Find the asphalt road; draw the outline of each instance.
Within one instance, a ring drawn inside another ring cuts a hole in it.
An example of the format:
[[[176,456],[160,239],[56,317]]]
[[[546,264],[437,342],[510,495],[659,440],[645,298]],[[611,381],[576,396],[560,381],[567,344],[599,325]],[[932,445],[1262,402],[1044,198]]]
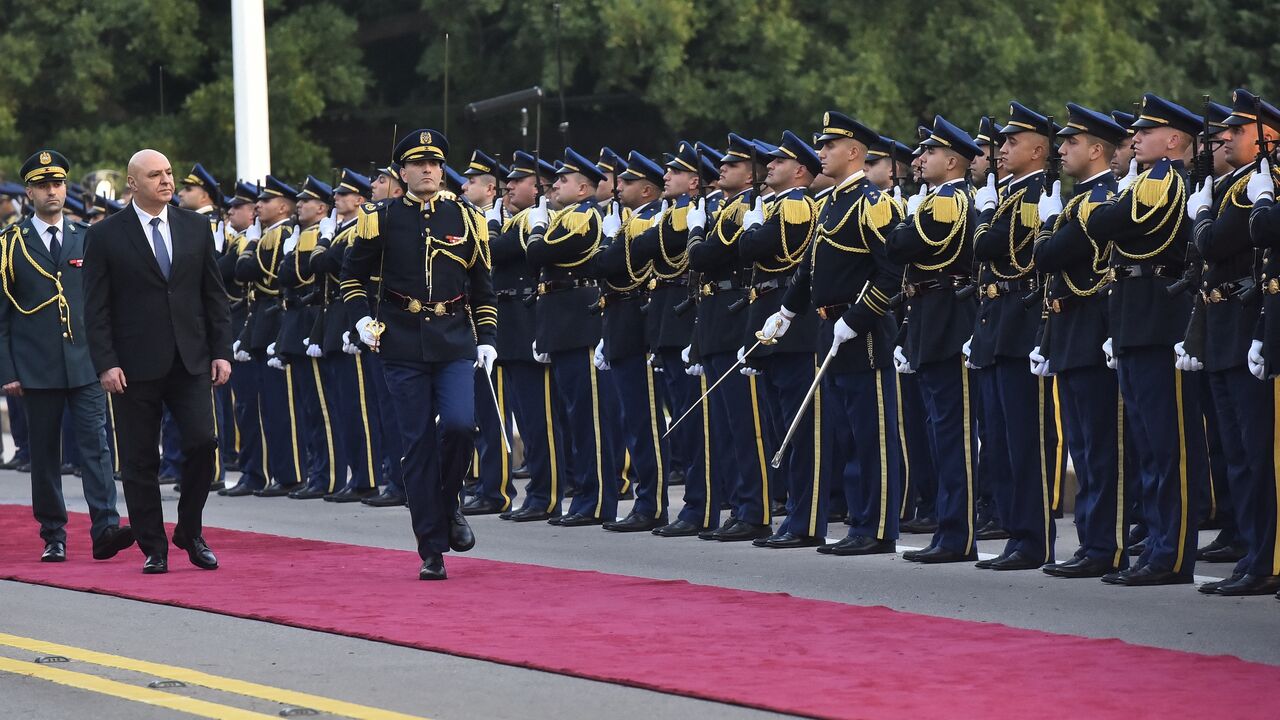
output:
[[[1134,643],[1280,664],[1280,603],[1270,597],[1242,598],[1204,597],[1189,586],[1133,588],[1107,586],[1095,580],[1061,580],[1034,571],[999,573],[977,570],[968,565],[921,566],[888,556],[852,559],[820,556],[811,549],[782,551],[700,541],[693,538],[659,539],[648,534],[618,535],[595,528],[558,528],[540,523],[512,524],[490,516],[471,519],[479,540],[472,557],[669,579],[799,596],[1085,636],[1123,639]],[[642,690],[252,621],[81,593],[0,582],[0,632],[176,666],[430,718],[599,717],[603,707],[613,717],[768,717],[767,713]],[[211,497],[205,515],[207,525],[405,550],[414,549],[406,508],[379,509],[306,500]],[[31,661],[33,653],[0,644],[0,693],[7,718],[168,718],[188,715],[3,671],[5,658]],[[176,692],[277,717],[284,704],[187,687]],[[0,503],[29,504],[28,476],[0,471]],[[98,668],[74,660],[60,667],[145,686],[138,674]],[[1058,553],[1064,557],[1075,549],[1070,517],[1058,523]],[[69,509],[84,510],[75,478],[66,478]],[[1204,577],[1225,575],[1229,566],[1200,564],[1196,572]],[[921,546],[927,538],[907,535],[899,546]],[[1002,540],[979,544],[982,552],[997,553]],[[41,546],[33,520],[31,553],[39,554]],[[832,526],[831,535],[843,535],[843,526]],[[408,563],[403,572],[416,574],[416,564]],[[201,637],[199,648],[182,640]]]

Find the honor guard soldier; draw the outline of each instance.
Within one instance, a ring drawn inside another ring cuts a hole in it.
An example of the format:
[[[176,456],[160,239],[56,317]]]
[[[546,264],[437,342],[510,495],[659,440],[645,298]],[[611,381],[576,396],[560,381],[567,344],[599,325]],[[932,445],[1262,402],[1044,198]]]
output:
[[[973,328],[976,311],[972,299],[957,296],[957,291],[970,285],[972,268],[971,236],[975,218],[966,177],[970,163],[981,150],[965,132],[941,116],[936,116],[929,136],[921,142],[921,190],[908,199],[906,218],[888,236],[887,255],[891,261],[905,264],[905,291],[909,299],[904,347],[894,348],[898,372],[916,373],[935,439],[933,460],[938,473],[938,529],[927,549],[903,553],[904,559],[928,564],[976,560],[973,486],[976,454],[969,374],[960,350]]]
[[[553,168],[527,152],[517,151],[506,176],[506,193],[501,204],[486,213],[490,236],[493,286],[496,297],[498,323],[494,383],[521,432],[529,482],[520,508],[510,509],[514,494],[509,473],[498,476],[496,485],[481,472],[481,491],[462,508],[465,514],[485,514],[505,505],[509,506],[498,517],[517,522],[544,521],[561,515],[560,505],[566,473],[562,430],[556,410],[560,403],[549,364],[540,362],[530,353],[535,341],[537,274],[526,259],[526,246],[532,229],[528,217],[538,198],[539,175],[552,176]],[[487,381],[482,392],[487,401]],[[477,390],[477,403],[483,395]]]
[[[1033,257],[1034,242],[1040,228],[1038,201],[1046,188],[1046,167],[1058,127],[1046,117],[1016,102],[1011,102],[1009,121],[999,130],[1003,138],[998,161],[1011,178],[1001,194],[992,173],[974,198],[979,215],[974,233],[974,257],[984,264],[979,286],[980,305],[974,343],[984,336],[985,356],[980,362],[975,354],[970,357],[974,364],[987,368],[982,399],[986,421],[982,438],[1005,450],[1008,474],[999,476],[993,494],[1001,524],[1010,537],[999,557],[978,562],[978,567],[996,570],[1035,569],[1052,562],[1056,533],[1051,510],[1054,479],[1047,471],[1045,457],[1056,457],[1057,438],[1052,424],[1053,380],[1028,373],[1027,358],[1035,346],[1042,308]]]
[[[310,332],[308,354],[316,359],[325,396],[332,399],[331,420],[334,427],[334,448],[341,448],[341,455],[335,454],[338,478],[344,473],[343,464],[349,469],[346,484],[325,497],[326,502],[356,502],[374,495],[381,475],[382,439],[378,427],[378,406],[365,357],[351,341],[349,330],[353,325],[340,291],[341,266],[354,239],[359,208],[372,196],[369,178],[349,168],[343,168],[333,189],[333,215],[319,221],[320,231],[316,246],[310,253],[309,270],[314,280],[313,305],[318,304],[318,316]]]
[[[594,164],[568,147],[551,192],[561,209],[551,214],[546,196],[530,211],[528,221],[532,229],[527,241],[527,261],[540,271],[535,318],[535,354],[549,356],[554,384],[563,399],[568,422],[564,441],[566,454],[572,452],[572,474],[569,479],[576,491],[566,516],[550,518],[550,522],[567,527],[597,525],[616,519],[618,492],[615,461],[603,429],[600,413],[602,389],[594,362],[595,348],[600,338],[599,291],[586,266],[602,242],[601,217],[595,202],[596,187],[604,178]]]
[[[441,187],[449,142],[437,130],[419,129],[401,139],[393,152],[408,193],[398,201],[361,206],[356,238],[342,268],[343,295],[354,317],[362,342],[379,352],[405,442],[404,476],[413,528],[423,564],[418,577],[427,581],[447,578],[442,554],[450,550],[464,552],[474,546],[475,538],[459,508],[459,493],[474,451],[475,401],[474,370],[477,364],[489,372],[495,358],[496,311],[491,283],[487,230],[482,214]],[[373,276],[381,277],[372,302],[364,288]]]
[[[749,331],[748,294],[751,266],[740,256],[739,241],[745,234],[744,220],[759,196],[758,179],[766,173],[763,163],[773,159],[766,153],[777,150],[730,132],[726,152],[719,158],[721,202],[713,217],[709,216],[706,199],[699,199],[689,211],[689,263],[697,282],[693,293],[697,314],[693,344],[707,380],[722,383],[707,399],[708,431],[703,450],[709,455],[711,474],[709,506],[712,517],[711,528],[719,525],[719,511],[723,496],[731,508],[729,524],[748,526],[753,540],[772,524],[770,493],[773,472],[766,460],[767,400],[759,376],[738,373],[737,353]],[[712,533],[718,540],[723,532]]]
[[[1220,131],[1225,159],[1234,170],[1215,186],[1209,179],[1187,200],[1187,212],[1194,220],[1193,239],[1206,264],[1201,286],[1202,305],[1194,311],[1205,314],[1202,341],[1188,334],[1184,367],[1195,370],[1202,364],[1209,377],[1210,395],[1217,410],[1226,458],[1237,540],[1247,549],[1227,581],[1202,584],[1199,591],[1229,596],[1275,594],[1280,588],[1280,558],[1276,557],[1276,493],[1274,428],[1276,405],[1273,380],[1260,381],[1249,373],[1247,360],[1254,331],[1260,323],[1264,293],[1256,290],[1255,251],[1249,235],[1250,216],[1255,206],[1248,193],[1249,184],[1280,133],[1280,110],[1242,88],[1233,92],[1233,106]],[[1274,180],[1266,167],[1256,187],[1266,188]],[[1195,351],[1204,353],[1191,363]]]
[[[1126,129],[1127,135],[1126,139],[1119,144],[1110,164],[1110,168],[1117,181],[1129,172],[1131,163],[1134,163],[1133,140],[1137,132],[1131,127],[1138,117],[1130,113],[1118,110],[1114,110],[1109,114],[1115,122]],[[1136,177],[1136,167],[1134,173]]]
[[[247,351],[236,346],[234,356],[236,362],[229,385],[231,390],[236,421],[238,444],[237,466],[241,474],[238,482],[219,491],[220,495],[243,496],[265,487],[269,476],[263,422],[260,412],[258,392]],[[229,303],[233,337],[239,338],[243,335],[249,311],[248,286],[236,280],[236,266],[239,257],[246,249],[249,241],[247,234],[255,219],[255,207],[258,191],[252,184],[237,182],[233,195],[226,199],[226,216],[223,226],[223,252],[218,258],[218,264]]]
[[[1029,357],[1032,373],[1041,377],[1054,376],[1060,390],[1066,442],[1072,458],[1078,484],[1074,514],[1079,549],[1067,560],[1043,566],[1044,573],[1065,578],[1098,577],[1125,569],[1128,557],[1125,549],[1128,498],[1126,484],[1138,466],[1129,453],[1119,452],[1129,431],[1120,402],[1118,382],[1114,371],[1108,368],[1101,348],[1108,334],[1107,300],[1108,262],[1112,249],[1108,240],[1087,234],[1087,222],[1094,209],[1114,195],[1117,182],[1109,167],[1117,147],[1128,139],[1127,131],[1106,114],[1068,102],[1068,122],[1058,133],[1063,171],[1074,179],[1073,196],[1064,206],[1058,188],[1049,188],[1039,199],[1038,211],[1042,226],[1034,251],[1035,265],[1045,278],[1045,317],[1035,349]]]
[[[333,219],[329,217],[332,188],[313,176],[307,176],[296,198],[298,224],[294,235],[287,240],[279,271],[282,313],[281,327],[274,349],[275,360],[282,365],[293,392],[295,414],[300,421],[306,456],[305,485],[288,493],[291,499],[317,499],[336,492],[346,481],[344,448],[332,422],[337,408],[330,388],[325,387],[316,354],[309,350],[311,336],[319,311],[318,285],[310,267],[310,259],[323,231],[332,234]]]
[[[248,240],[236,263],[236,279],[248,287],[249,311],[236,351],[248,354],[251,361],[241,363],[241,370],[250,375],[258,397],[270,476],[268,485],[253,494],[265,497],[283,496],[302,485],[305,467],[293,405],[293,390],[290,386],[291,370],[281,373],[268,366],[268,348],[275,343],[281,324],[278,278],[285,242],[293,233],[294,224],[292,219],[297,190],[268,174],[259,192],[256,204],[258,221],[246,232]]]
[[[602,224],[605,242],[593,257],[588,270],[599,280],[601,291],[598,309],[602,317],[602,341],[596,357],[597,369],[605,370],[604,381],[619,410],[617,426],[621,435],[614,451],[627,453],[636,481],[634,509],[623,519],[604,523],[604,529],[619,532],[655,531],[668,527],[667,491],[666,484],[669,467],[669,448],[663,432],[665,427],[654,368],[648,363],[644,331],[643,290],[651,276],[653,262],[639,259],[635,246],[635,239],[652,227],[659,213],[663,171],[654,161],[633,150],[626,162],[602,152],[602,174],[609,166],[616,175],[617,204],[612,204]],[[699,522],[685,522],[689,529],[675,534],[694,534],[703,527]]]
[[[1184,335],[1192,304],[1188,292],[1169,292],[1183,275],[1190,248],[1190,224],[1184,217],[1187,192],[1184,163],[1189,159],[1193,137],[1200,131],[1202,119],[1184,108],[1152,94],[1147,94],[1135,124],[1134,160],[1150,169],[1135,177],[1128,175],[1119,182],[1119,195],[1093,209],[1087,223],[1088,235],[1112,241],[1111,271],[1115,280],[1110,290],[1109,317],[1111,332],[1105,351],[1117,361],[1120,389],[1139,455],[1144,460],[1142,506],[1149,533],[1144,552],[1129,570],[1104,576],[1104,582],[1141,585],[1192,583],[1197,537],[1197,482],[1207,482],[1204,425],[1197,392],[1185,387],[1183,372],[1175,368],[1173,347]]]
[[[606,207],[609,202],[614,199],[619,189],[619,175],[626,170],[628,166],[627,162],[612,149],[606,146],[601,148],[596,166],[603,173],[605,178],[597,187],[596,199],[599,206]],[[627,219],[624,212],[623,220]]]
[[[30,430],[32,508],[44,545],[41,562],[61,562],[67,560],[66,513],[61,480],[63,416],[69,408],[81,459],[82,483],[91,521],[92,557],[101,561],[134,544],[133,528],[120,527],[110,455],[102,439],[107,404],[89,352],[84,317],[85,303],[82,270],[86,227],[63,218],[69,161],[55,150],[41,150],[26,160],[20,172],[34,211],[32,216],[7,227],[0,235],[0,270],[4,297],[0,299],[0,381],[7,396],[23,396],[27,423]]]

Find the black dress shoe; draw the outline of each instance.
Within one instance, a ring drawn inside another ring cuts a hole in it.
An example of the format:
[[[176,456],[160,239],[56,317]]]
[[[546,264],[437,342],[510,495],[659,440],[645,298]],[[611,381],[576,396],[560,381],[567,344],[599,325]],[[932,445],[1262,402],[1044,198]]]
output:
[[[995,557],[977,561],[974,566],[979,569],[991,569],[994,564],[1007,558],[1014,552],[1010,550],[1005,550],[1002,553]]]
[[[912,556],[911,561],[928,564],[935,564],[961,562],[972,561],[976,559],[976,551],[971,551],[966,554],[944,548],[939,545]]]
[[[156,555],[147,556],[142,569],[143,574],[163,574],[168,572],[167,560],[166,556]]]
[[[527,480],[531,478],[531,473],[526,463],[522,463],[521,465],[512,470],[511,475],[513,479],[523,480]]]
[[[93,540],[92,557],[96,560],[104,560],[112,558],[121,551],[133,545],[135,540],[134,534],[131,527],[109,526],[99,536]]]
[[[1240,572],[1238,573],[1233,573],[1230,577],[1210,582],[1204,583],[1197,587],[1198,592],[1209,595],[1217,594],[1217,589],[1223,586],[1240,580],[1245,577],[1246,573]]]
[[[993,520],[988,522],[974,533],[977,540],[991,540],[1008,539],[1009,535],[1007,531],[1002,528]]]
[[[1078,560],[1072,560],[1054,565],[1046,565],[1043,569],[1047,574],[1063,578],[1099,578],[1109,573],[1118,571],[1108,559],[1096,558],[1091,559],[1086,557]]]
[[[1280,577],[1272,575],[1261,575],[1247,574],[1236,581],[1225,584],[1218,588],[1217,594],[1227,596],[1250,596],[1271,595],[1280,590]]]
[[[450,521],[449,535],[450,548],[457,552],[466,552],[474,547],[476,541],[472,529],[460,509],[455,511]]]
[[[29,461],[25,461],[16,465],[15,470],[22,473],[31,473],[31,465]]]
[[[466,516],[495,514],[501,511],[502,507],[499,503],[480,495],[476,495],[463,504],[460,511]]]
[[[611,521],[603,523],[603,529],[611,531],[624,533],[649,531],[659,527],[663,527],[667,525],[666,517],[658,518],[653,518],[633,511],[620,521]]]
[[[574,487],[569,487],[564,490],[563,497],[568,498],[576,497],[579,493],[578,489]]]
[[[913,519],[900,524],[900,531],[905,533],[916,534],[931,534],[937,531],[938,524],[936,519],[927,517]]]
[[[218,492],[219,495],[227,497],[238,497],[254,495],[258,488],[251,487],[249,483],[242,480],[234,486],[225,489]]]
[[[828,512],[827,518],[829,524],[834,524],[843,523],[847,517],[847,511],[842,511],[832,510]]]
[[[1122,585],[1125,577],[1139,568],[1131,567],[1126,569],[1109,572],[1101,576],[1101,582],[1112,585]]]
[[[16,456],[6,461],[0,461],[0,470],[12,470],[16,469],[19,463]]]
[[[254,495],[260,497],[281,497],[286,496],[302,485],[301,483],[289,484],[284,484],[273,480],[265,487],[261,489],[253,491]]]
[[[210,485],[209,492],[220,492],[226,489],[226,485],[224,480],[220,480],[215,482]]]
[[[990,567],[991,570],[1003,571],[1037,569],[1044,564],[1041,560],[1031,557],[1019,551],[1015,551],[1005,558],[994,563]]]
[[[1203,560],[1204,553],[1222,549],[1231,546],[1234,533],[1221,532],[1207,545],[1197,549],[1197,560]]]
[[[686,480],[685,473],[681,470],[670,470],[667,475],[667,485],[669,486],[684,485]]]
[[[1230,544],[1220,548],[1197,553],[1198,559],[1204,562],[1213,563],[1234,563],[1245,557],[1247,553],[1247,547],[1240,545]]]
[[[786,503],[784,502],[773,500],[775,501],[771,501],[770,508],[771,515],[776,516],[785,516],[789,513]]]
[[[524,507],[510,514],[508,519],[514,522],[529,522],[546,520],[552,517],[552,514],[537,507]]]
[[[443,555],[439,553],[433,553],[425,560],[424,560],[419,573],[419,579],[425,581],[444,580],[448,579],[444,564]]]
[[[816,547],[825,544],[825,539],[820,537],[814,537],[799,535],[788,532],[787,533],[775,534],[770,537],[765,539],[762,546],[773,549],[788,549],[810,547]]]
[[[173,539],[174,545],[187,552],[190,562],[199,568],[206,570],[216,570],[218,566],[218,561],[215,555],[201,536],[187,538],[179,528],[175,528]]]
[[[372,507],[383,507],[404,506],[407,500],[405,494],[384,488],[376,495],[361,500],[361,503]]]
[[[62,562],[66,561],[66,555],[65,542],[57,541],[47,542],[41,557],[41,562]]]
[[[318,499],[324,498],[329,492],[323,487],[305,486],[301,488],[288,493],[288,497],[291,499],[303,500]]]
[[[669,524],[656,528],[651,531],[654,535],[662,537],[686,537],[698,535],[701,529],[698,525],[682,519],[679,519]]]
[[[840,556],[855,556],[879,554],[892,554],[896,552],[896,542],[891,539],[876,540],[875,538],[859,535],[853,535],[845,538],[834,544],[820,546],[816,549],[818,553]]]
[[[1150,566],[1145,566],[1137,570],[1121,576],[1121,584],[1127,586],[1146,586],[1192,584],[1191,576],[1177,574],[1172,571],[1158,570],[1154,569]]]
[[[578,513],[574,513],[561,518],[558,525],[562,527],[580,527],[597,525],[601,525],[603,521],[590,515]]]
[[[1146,541],[1143,540],[1130,545],[1125,549],[1129,556],[1139,556],[1146,550]]]
[[[619,493],[619,501],[628,500],[635,500],[634,484],[629,484],[626,490]]]
[[[754,524],[742,520],[734,519],[728,524],[713,532],[712,539],[721,542],[735,542],[752,541],[771,538],[774,534],[771,524]]]
[[[335,493],[324,496],[324,501],[339,503],[355,503],[376,495],[378,491],[376,487],[360,488],[354,488],[349,486],[343,488]]]

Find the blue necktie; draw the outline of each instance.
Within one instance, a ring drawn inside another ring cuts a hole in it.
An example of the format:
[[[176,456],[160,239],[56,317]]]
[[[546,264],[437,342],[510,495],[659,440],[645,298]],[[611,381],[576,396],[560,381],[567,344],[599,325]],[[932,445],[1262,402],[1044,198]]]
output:
[[[50,241],[49,246],[50,253],[54,260],[57,261],[60,255],[60,244],[58,238],[58,228],[51,226],[47,229]]]
[[[152,228],[152,241],[157,261],[163,276],[168,280],[170,276],[171,262],[170,256],[162,235],[159,229],[161,219],[157,217],[150,221]]]

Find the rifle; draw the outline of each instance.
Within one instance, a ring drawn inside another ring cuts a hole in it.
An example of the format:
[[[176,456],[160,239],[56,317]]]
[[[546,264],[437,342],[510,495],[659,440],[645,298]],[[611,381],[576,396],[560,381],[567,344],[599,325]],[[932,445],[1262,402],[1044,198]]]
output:
[[[677,317],[681,317],[691,309],[697,300],[700,284],[700,274],[691,270],[687,283],[687,296],[672,308],[673,314]],[[707,193],[706,184],[702,172],[703,151],[695,142],[693,146],[696,160],[696,168],[695,172],[699,197],[704,204],[705,210]],[[755,172],[753,164],[753,181]]]
[[[1262,118],[1262,98],[1255,94],[1254,101],[1254,121],[1256,133],[1256,145],[1258,149],[1255,158],[1255,165],[1259,170],[1261,166],[1261,161],[1269,156],[1269,144],[1265,136],[1265,130]],[[1251,277],[1254,281],[1252,286],[1240,292],[1238,296],[1242,303],[1250,303],[1260,294],[1262,285],[1260,280],[1261,268],[1265,264],[1267,250],[1254,249]]]
[[[998,160],[995,134],[995,123],[992,119],[992,136],[988,143],[988,176],[994,178],[997,188],[999,179],[998,172]],[[968,299],[976,294],[981,274],[981,262],[975,262],[973,275],[969,284],[956,290],[954,295],[958,299]]]
[[[1205,180],[1213,177],[1213,153],[1215,143],[1210,140],[1210,127],[1209,112],[1211,100],[1210,95],[1204,95],[1201,133],[1198,138],[1193,138],[1193,160],[1192,171],[1189,176],[1189,186],[1188,193],[1194,193]],[[1178,281],[1166,287],[1166,292],[1171,296],[1177,296],[1198,285],[1202,273],[1198,263],[1193,263],[1191,250],[1194,240],[1189,240],[1184,256],[1184,273]]]
[[[1060,180],[1061,174],[1061,158],[1055,150],[1055,146],[1051,136],[1048,145],[1048,151],[1047,164],[1044,183],[1041,192],[1045,194],[1051,192],[1054,184]],[[1053,275],[1041,274],[1037,270],[1036,275],[1041,278],[1042,292],[1033,291],[1023,298],[1024,307],[1030,307],[1038,301],[1047,306],[1049,299],[1049,285]],[[1047,116],[1049,132],[1053,133],[1054,123],[1053,116]],[[1037,228],[1037,237],[1040,232]]]

